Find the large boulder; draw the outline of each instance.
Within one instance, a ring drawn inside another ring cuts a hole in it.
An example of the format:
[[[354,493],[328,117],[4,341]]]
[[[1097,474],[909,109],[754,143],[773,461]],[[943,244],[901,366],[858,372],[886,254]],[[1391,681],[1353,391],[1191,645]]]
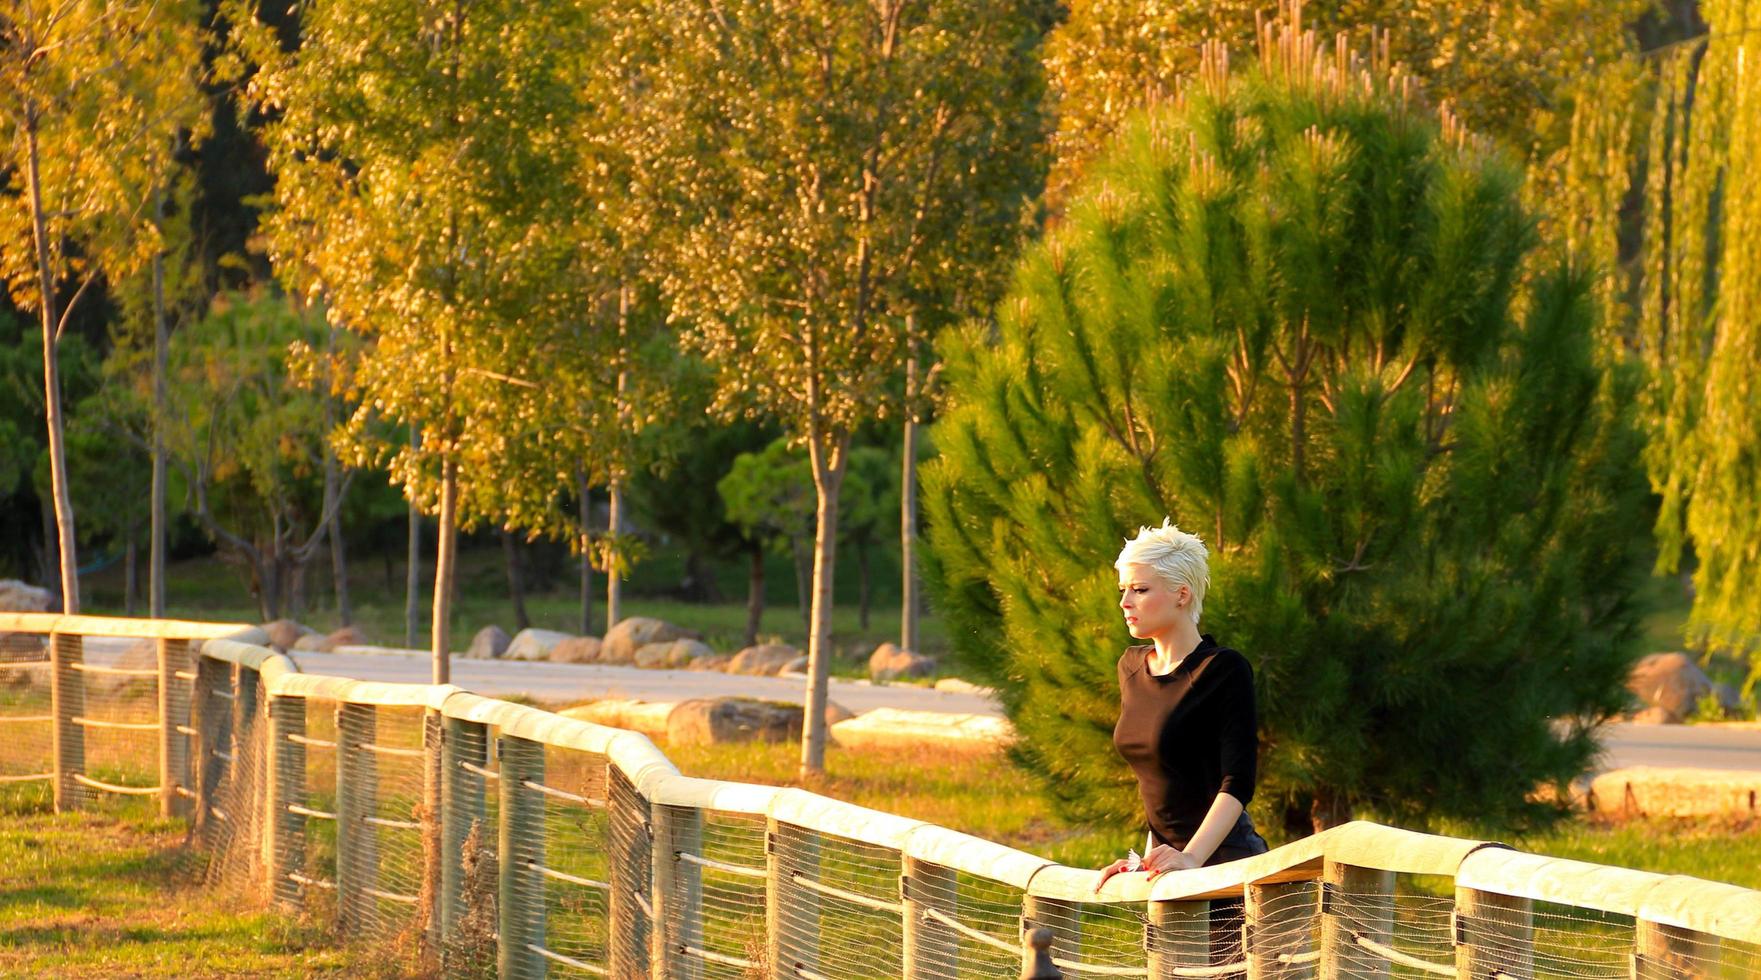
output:
[[[781,667],[777,672],[777,676],[804,676],[809,668],[810,658],[803,653]]]
[[[800,656],[800,652],[791,646],[779,643],[755,645],[736,653],[726,668],[727,673],[763,676],[774,676]]]
[[[637,650],[650,644],[669,642],[680,639],[702,639],[698,633],[661,620],[647,617],[629,617],[621,620],[605,634],[599,660],[604,663],[619,664],[633,663]]]
[[[1678,652],[1653,653],[1641,659],[1630,672],[1627,687],[1646,707],[1662,709],[1650,713],[1646,720],[1657,717],[1665,723],[1681,723],[1693,714],[1699,700],[1713,692],[1712,682],[1686,654]]]
[[[838,744],[847,748],[901,749],[919,752],[931,747],[978,753],[997,752],[1014,739],[1014,730],[1006,719],[988,715],[942,713],[889,708],[875,708],[856,718],[834,724],[830,734]]]
[[[22,581],[11,579],[0,579],[0,612],[48,612],[53,601],[53,595],[46,589],[30,585]]]
[[[947,677],[935,681],[934,690],[948,693],[969,694],[995,699],[996,693],[993,689],[975,684],[957,677]]]
[[[301,637],[313,634],[314,630],[293,620],[283,618],[263,625],[262,628],[267,635],[269,644],[284,652],[294,648]]]
[[[365,646],[370,645],[370,640],[362,628],[357,625],[351,624],[339,628],[328,635],[329,649],[333,651],[346,646]]]
[[[508,634],[498,626],[492,624],[481,629],[475,634],[464,656],[468,659],[498,659],[507,651],[511,639]]]
[[[563,641],[569,638],[569,634],[557,631],[528,628],[517,633],[503,654],[501,659],[514,660],[549,660],[554,648]]]
[[[550,662],[584,664],[598,662],[602,644],[601,638],[590,636],[572,636],[560,641],[550,652]]]
[[[869,660],[869,673],[872,680],[887,681],[902,678],[926,677],[934,673],[937,662],[932,658],[899,648],[894,643],[886,642],[876,648]]]
[[[713,654],[715,655],[701,657],[693,660],[685,666],[685,670],[698,671],[725,671],[728,665],[733,660],[731,656],[723,654]]]
[[[801,737],[804,714],[802,706],[747,698],[721,697],[680,702],[669,714],[667,720],[667,741],[673,745],[727,744],[758,741],[769,742],[796,741]]]
[[[714,655],[714,651],[701,641],[693,639],[680,639],[667,642],[649,644],[637,649],[633,663],[638,667],[652,669],[678,669],[687,667],[695,660]]]
[[[307,652],[319,652],[326,653],[331,652],[332,648],[327,636],[316,632],[311,632],[298,637],[288,649],[292,651]]]

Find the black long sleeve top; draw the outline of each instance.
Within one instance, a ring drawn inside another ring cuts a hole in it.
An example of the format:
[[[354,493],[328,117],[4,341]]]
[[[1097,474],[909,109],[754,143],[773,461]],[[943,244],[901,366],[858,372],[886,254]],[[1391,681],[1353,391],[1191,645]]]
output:
[[[1198,646],[1167,675],[1156,676],[1145,665],[1154,645],[1129,646],[1117,663],[1122,710],[1113,735],[1114,745],[1136,775],[1151,832],[1157,842],[1183,847],[1197,831],[1218,793],[1228,793],[1246,806],[1252,799],[1256,778],[1258,739],[1252,668],[1239,652],[1219,645],[1206,633]],[[1251,822],[1242,820],[1225,839],[1225,846],[1252,832]]]

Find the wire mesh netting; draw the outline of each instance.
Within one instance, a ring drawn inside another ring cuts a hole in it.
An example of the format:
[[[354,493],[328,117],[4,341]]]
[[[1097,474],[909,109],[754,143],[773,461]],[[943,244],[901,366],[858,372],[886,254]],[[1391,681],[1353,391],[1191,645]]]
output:
[[[1020,972],[1020,930],[1024,893],[1021,889],[973,875],[921,863],[912,869],[907,890],[916,911],[906,951],[912,962],[933,975],[968,977],[1017,977]]]
[[[59,722],[65,800],[73,807],[123,803],[123,797],[156,796],[160,791],[158,767],[159,757],[158,653],[156,641],[86,637],[64,633],[55,635],[56,677],[63,709]]]
[[[415,950],[425,923],[422,913],[424,894],[424,708],[342,703],[336,711],[337,775],[336,823],[338,827],[336,866],[339,922],[348,934]]]
[[[853,978],[897,977],[900,973],[902,960],[901,924],[903,911],[899,888],[901,858],[897,851],[784,823],[776,823],[771,842],[775,878],[773,898],[778,932],[772,967],[774,976],[829,976]]]
[[[444,919],[440,952],[444,974],[454,977],[494,976],[497,965],[498,894],[500,873],[497,858],[500,805],[499,764],[495,740],[485,725],[448,718],[444,729],[443,784],[443,836],[441,846],[441,913]]]
[[[1054,936],[1053,961],[1068,973],[1119,976],[1147,976],[1145,935],[1148,918],[1143,903],[1124,904],[1057,902],[1028,899],[1026,915],[1028,925],[1050,929]]]
[[[53,789],[53,723],[49,658],[47,637],[39,634],[12,633],[0,635],[0,741],[8,747],[0,756],[0,809],[19,812],[42,809],[49,804]]]
[[[205,749],[215,779],[211,791],[203,791],[205,834],[211,856],[208,875],[211,882],[223,883],[261,900],[267,899],[264,849],[267,781],[267,705],[257,671],[241,667],[234,669],[228,685],[209,692],[215,711],[227,711],[228,725],[215,725],[216,736]]]
[[[670,947],[663,951],[669,975],[717,980],[741,980],[761,973],[766,953],[766,821],[760,816],[703,811],[685,807],[656,807],[657,834],[664,827],[669,835],[658,859],[671,864],[670,886],[665,897]]]

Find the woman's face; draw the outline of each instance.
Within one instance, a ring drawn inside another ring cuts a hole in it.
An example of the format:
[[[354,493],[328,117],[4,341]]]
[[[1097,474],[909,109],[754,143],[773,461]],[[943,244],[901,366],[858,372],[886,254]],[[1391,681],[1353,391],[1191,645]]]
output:
[[[1120,606],[1129,632],[1135,639],[1147,639],[1163,635],[1174,629],[1180,617],[1187,615],[1186,608],[1190,600],[1190,590],[1184,586],[1171,587],[1149,566],[1141,564],[1128,564],[1119,569]]]

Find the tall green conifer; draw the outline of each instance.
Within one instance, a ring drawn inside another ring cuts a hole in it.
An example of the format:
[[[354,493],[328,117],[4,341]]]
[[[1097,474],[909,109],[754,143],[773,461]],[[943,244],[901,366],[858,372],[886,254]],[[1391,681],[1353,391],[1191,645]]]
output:
[[[1142,818],[1132,779],[1109,742],[1118,707],[1114,665],[1128,639],[1116,607],[1114,559],[1124,537],[1168,514],[1211,547],[1213,584],[1201,629],[1242,650],[1256,667],[1263,742],[1261,812],[1297,829],[1370,813],[1412,824],[1443,816],[1516,824],[1549,812],[1529,799],[1537,783],[1575,776],[1594,753],[1593,726],[1622,707],[1635,525],[1643,523],[1637,442],[1623,411],[1631,385],[1596,366],[1589,277],[1539,254],[1533,219],[1519,203],[1520,170],[1449,116],[1424,109],[1396,68],[1321,46],[1313,35],[1272,28],[1253,69],[1230,71],[1224,48],[1209,46],[1199,76],[1176,101],[1136,120],[1073,198],[1067,222],[1023,261],[994,328],[972,327],[946,344],[949,403],[934,436],[944,455],[923,476],[934,570],[956,648],[998,685],[1021,736],[1019,755],[1077,815],[1128,822]]]

